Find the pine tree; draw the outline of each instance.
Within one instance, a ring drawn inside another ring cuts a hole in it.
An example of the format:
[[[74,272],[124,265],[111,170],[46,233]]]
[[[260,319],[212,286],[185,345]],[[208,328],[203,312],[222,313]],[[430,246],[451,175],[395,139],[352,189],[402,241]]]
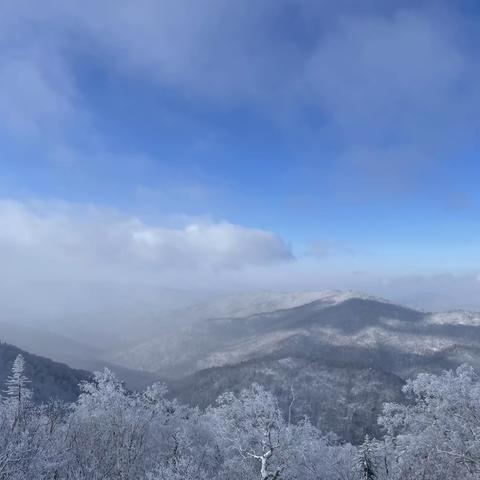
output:
[[[19,353],[13,363],[11,373],[6,382],[6,386],[4,402],[10,411],[12,423],[12,430],[18,426],[23,424],[25,419],[25,414],[31,403],[32,395],[32,391],[26,386],[31,381],[24,375],[25,367],[25,361],[23,356]]]

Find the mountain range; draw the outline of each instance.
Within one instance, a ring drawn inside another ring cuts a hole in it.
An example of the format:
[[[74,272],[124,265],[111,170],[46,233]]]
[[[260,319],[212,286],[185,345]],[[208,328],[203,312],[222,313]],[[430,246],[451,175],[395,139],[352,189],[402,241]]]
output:
[[[375,423],[384,401],[403,401],[402,387],[407,379],[423,371],[436,372],[466,363],[480,368],[480,313],[463,311],[432,313],[394,304],[386,300],[352,292],[300,292],[296,293],[261,293],[227,297],[172,312],[142,340],[107,349],[93,349],[63,338],[54,337],[53,346],[44,340],[41,351],[33,351],[91,370],[107,364],[136,389],[159,378],[170,386],[171,394],[183,401],[203,407],[212,403],[219,394],[227,390],[238,391],[255,381],[275,391],[284,410],[298,418],[306,415],[324,431],[331,431],[348,441],[361,442],[365,434],[382,435]],[[26,348],[26,342],[17,337],[19,347]],[[60,350],[56,342],[66,342]]]
[[[216,311],[215,304],[199,306],[195,321],[186,321],[180,315],[177,324],[168,325],[160,335],[118,350],[111,350],[106,355],[109,361],[126,367],[154,372],[166,377],[179,377],[208,368],[235,364],[269,355],[306,355],[349,363],[356,362],[370,366],[379,365],[404,378],[414,375],[424,368],[448,368],[467,361],[477,366],[480,361],[480,313],[461,311],[438,313],[429,313],[394,304],[385,300],[356,293],[313,293],[264,296],[262,302],[257,294],[253,298],[260,311],[255,314],[251,313],[254,309],[246,296],[242,299],[246,306],[238,299],[229,303],[224,300]],[[190,308],[186,315],[192,315]]]
[[[286,411],[295,396],[293,414],[299,418],[307,414],[323,431],[333,431],[347,441],[361,442],[365,434],[382,435],[375,422],[385,401],[403,401],[402,387],[407,379],[425,371],[438,372],[466,363],[480,368],[480,313],[462,311],[435,313],[424,312],[392,303],[386,300],[352,292],[310,292],[305,294],[254,295],[250,303],[247,296],[222,300],[219,304],[212,303],[189,310],[188,315],[198,314],[194,322],[179,318],[177,325],[166,329],[163,334],[122,350],[110,352],[110,360],[132,368],[145,369],[154,372],[169,383],[172,394],[187,402],[203,407],[213,402],[217,395],[227,390],[238,391],[255,381],[274,391]]]

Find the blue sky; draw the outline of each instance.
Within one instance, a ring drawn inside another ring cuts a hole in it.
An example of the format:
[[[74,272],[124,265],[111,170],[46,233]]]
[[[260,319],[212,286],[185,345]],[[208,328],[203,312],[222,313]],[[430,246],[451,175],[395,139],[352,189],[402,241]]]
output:
[[[68,4],[55,0],[44,0],[41,10],[34,1],[6,2],[0,7],[0,199],[1,253],[30,259],[32,269],[11,263],[11,272],[20,286],[40,276],[46,256],[59,266],[53,280],[95,281],[104,274],[105,282],[137,271],[136,281],[179,287],[194,276],[193,290],[207,281],[232,288],[359,288],[417,302],[404,287],[410,277],[422,278],[426,296],[461,289],[465,294],[452,293],[447,306],[463,306],[479,290],[479,132],[480,82],[478,15],[474,2],[421,2],[274,0],[260,2],[231,0],[89,1]],[[113,234],[116,255],[106,261],[103,253]],[[91,276],[71,264],[91,261]],[[279,271],[292,280],[279,283]]]

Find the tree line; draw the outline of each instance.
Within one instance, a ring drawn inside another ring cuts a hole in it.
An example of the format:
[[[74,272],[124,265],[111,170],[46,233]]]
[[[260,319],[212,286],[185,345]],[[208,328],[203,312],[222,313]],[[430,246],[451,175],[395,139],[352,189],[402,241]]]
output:
[[[283,414],[275,397],[256,383],[236,395],[230,392],[222,394],[213,406],[203,410],[186,406],[167,398],[165,386],[156,383],[142,392],[129,392],[110,370],[98,371],[92,380],[83,382],[78,400],[70,404],[52,401],[40,405],[33,403],[23,355],[17,355],[0,402],[0,480],[253,480],[409,480],[480,479],[480,381],[474,370],[467,366],[438,375],[422,374],[406,383],[405,392],[411,400],[405,404],[386,404],[379,421],[386,435],[380,440],[367,438],[360,447],[340,442],[332,435],[322,433],[305,419],[292,424],[290,415]],[[296,398],[292,389],[292,404]]]

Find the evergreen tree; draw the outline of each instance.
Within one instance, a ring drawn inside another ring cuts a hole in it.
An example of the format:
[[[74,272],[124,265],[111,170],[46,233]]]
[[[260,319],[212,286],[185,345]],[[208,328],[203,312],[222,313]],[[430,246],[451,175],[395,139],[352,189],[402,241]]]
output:
[[[5,398],[2,400],[9,411],[11,422],[12,430],[23,425],[25,420],[25,416],[27,409],[31,406],[32,392],[27,386],[30,381],[24,374],[25,368],[25,361],[23,356],[19,353],[13,363],[11,373],[6,382]]]

